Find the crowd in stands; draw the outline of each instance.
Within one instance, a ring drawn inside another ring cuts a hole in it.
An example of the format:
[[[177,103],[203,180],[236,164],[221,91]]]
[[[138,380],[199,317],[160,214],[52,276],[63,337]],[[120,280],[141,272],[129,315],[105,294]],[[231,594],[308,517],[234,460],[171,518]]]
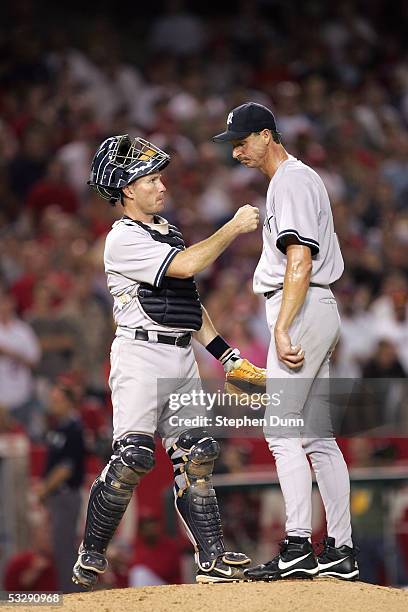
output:
[[[333,359],[333,374],[340,378],[407,378],[408,370],[408,62],[402,17],[406,7],[404,2],[348,1],[338,3],[249,0],[193,11],[190,3],[173,0],[161,3],[161,13],[117,13],[103,5],[97,16],[74,9],[62,18],[56,6],[27,0],[10,5],[2,28],[0,66],[0,432],[24,429],[35,443],[45,442],[47,431],[47,408],[53,384],[69,371],[81,391],[81,411],[87,450],[105,457],[109,455],[110,406],[108,389],[109,351],[114,329],[102,258],[105,235],[121,215],[120,204],[113,208],[86,185],[91,159],[98,144],[108,135],[128,133],[145,137],[171,154],[172,160],[162,177],[167,187],[165,217],[180,227],[189,245],[210,235],[246,202],[264,208],[267,181],[259,173],[233,163],[229,148],[212,144],[211,137],[222,130],[228,111],[250,99],[273,109],[286,149],[319,172],[328,190],[346,271],[333,288],[342,316],[342,335]],[[217,328],[229,342],[260,367],[265,365],[269,337],[262,298],[253,295],[251,278],[262,249],[261,230],[238,239],[213,266],[196,277],[201,296]],[[219,364],[197,345],[196,350],[202,376],[220,374]],[[37,570],[48,567],[43,559]]]

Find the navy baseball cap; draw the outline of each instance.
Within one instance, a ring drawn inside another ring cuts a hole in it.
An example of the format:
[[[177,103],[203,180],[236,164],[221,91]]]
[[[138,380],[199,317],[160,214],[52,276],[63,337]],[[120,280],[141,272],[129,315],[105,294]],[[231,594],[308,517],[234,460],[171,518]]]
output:
[[[241,139],[249,135],[254,132],[259,132],[264,129],[269,129],[274,132],[277,132],[277,129],[274,114],[266,107],[258,103],[250,102],[241,105],[235,108],[228,114],[227,121],[227,127],[226,131],[213,137],[212,140],[216,142],[224,142]]]

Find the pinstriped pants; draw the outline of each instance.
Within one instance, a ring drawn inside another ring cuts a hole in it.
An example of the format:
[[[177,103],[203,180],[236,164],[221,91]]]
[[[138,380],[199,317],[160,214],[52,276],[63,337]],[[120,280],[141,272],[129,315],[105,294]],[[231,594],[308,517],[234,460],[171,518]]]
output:
[[[264,429],[266,440],[275,460],[279,480],[284,498],[286,511],[286,535],[310,537],[312,532],[312,506],[311,501],[312,479],[308,456],[314,471],[326,513],[328,536],[335,538],[335,546],[351,545],[350,488],[348,470],[341,452],[331,432],[329,397],[329,359],[339,337],[340,321],[335,299],[330,289],[321,287],[310,287],[303,305],[290,328],[289,333],[293,345],[300,344],[305,352],[305,362],[300,370],[291,370],[278,360],[274,340],[274,328],[280,309],[282,293],[278,293],[266,301],[266,313],[271,335],[267,364],[267,391],[270,395],[280,393],[281,402],[278,407],[268,406],[265,416],[267,423]],[[287,427],[287,418],[304,418],[305,426]],[[280,417],[284,426],[270,426],[271,416]]]

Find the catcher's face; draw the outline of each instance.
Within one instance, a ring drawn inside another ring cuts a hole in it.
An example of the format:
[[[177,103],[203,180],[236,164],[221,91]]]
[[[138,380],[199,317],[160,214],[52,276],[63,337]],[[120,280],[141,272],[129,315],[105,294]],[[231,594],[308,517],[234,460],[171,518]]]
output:
[[[149,221],[148,217],[161,212],[164,206],[164,195],[166,188],[162,181],[161,173],[154,173],[143,177],[135,181],[123,189],[123,191],[126,197],[125,202],[125,207],[130,209],[134,215],[138,215],[141,221]]]
[[[242,139],[232,141],[232,157],[244,165],[248,167],[258,168],[262,165],[267,151],[269,140],[269,130],[264,130],[259,133],[253,133]]]

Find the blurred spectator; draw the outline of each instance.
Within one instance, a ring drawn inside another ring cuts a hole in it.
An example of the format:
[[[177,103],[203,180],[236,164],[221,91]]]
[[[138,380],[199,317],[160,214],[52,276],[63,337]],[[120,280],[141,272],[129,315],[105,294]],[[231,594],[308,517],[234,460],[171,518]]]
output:
[[[22,424],[15,420],[8,409],[4,405],[0,404],[0,434],[16,434],[25,433],[25,429]]]
[[[331,9],[330,16],[325,22],[322,29],[323,38],[326,42],[331,52],[334,61],[342,60],[345,50],[350,41],[354,39],[366,41],[367,43],[374,44],[377,38],[375,31],[370,23],[360,11],[354,7],[352,2],[346,2]]]
[[[247,321],[236,318],[230,318],[229,321],[225,321],[224,324],[225,333],[229,340],[231,346],[238,346],[241,352],[246,358],[260,367],[266,367],[267,351],[264,343],[254,337],[250,329]]]
[[[31,549],[19,552],[9,559],[4,570],[3,586],[6,591],[36,591],[45,592],[58,590],[58,582],[55,567],[55,563],[50,542],[50,533],[46,524],[31,525]]]
[[[248,463],[248,460],[250,456],[250,448],[248,444],[245,440],[223,440],[221,447],[221,454],[219,460],[215,463],[214,472],[218,474],[235,473],[243,473]]]
[[[37,375],[48,380],[53,380],[62,373],[73,368],[76,360],[76,356],[80,353],[82,341],[79,328],[67,317],[59,313],[56,302],[59,298],[59,293],[57,285],[51,279],[46,283],[35,286],[33,296],[33,304],[27,315],[27,319],[37,335],[42,351],[42,356],[37,368]]]
[[[390,577],[386,575],[388,554],[397,558],[393,565],[397,574],[393,576],[394,584],[406,585],[408,580],[407,572],[401,555],[398,540],[390,542],[387,522],[391,520],[389,506],[390,499],[383,490],[383,483],[375,481],[367,486],[358,485],[352,486],[351,501],[351,508],[353,519],[353,535],[360,550],[359,556],[360,580],[374,584],[387,584]],[[368,438],[353,438],[349,443],[350,463],[353,467],[374,467],[389,465],[396,457],[396,450],[394,446],[390,445],[376,447],[372,440]]]
[[[94,149],[95,149],[94,140],[98,139],[98,127],[93,123],[83,118],[75,128],[73,135],[72,140],[64,145],[59,149],[57,158],[63,166],[65,179],[69,186],[73,189],[80,201],[84,200],[88,194],[89,189],[86,182],[89,178],[89,169]]]
[[[50,152],[48,137],[44,128],[34,124],[25,131],[21,152],[18,152],[17,156],[10,161],[8,169],[9,173],[9,183],[12,190],[18,197],[22,204],[34,183],[43,177],[45,173],[47,157]]]
[[[117,543],[111,543],[107,553],[108,565],[108,569],[100,578],[103,588],[127,588],[129,585],[129,573],[131,557],[131,551],[129,546]]]
[[[281,130],[285,142],[290,147],[299,135],[311,133],[313,131],[313,127],[309,119],[303,111],[300,104],[301,88],[297,83],[287,81],[283,81],[278,84],[276,88],[276,97],[277,101],[276,108],[276,113],[279,120],[279,130]]]
[[[86,131],[91,132],[101,132],[106,122],[113,122],[118,115],[124,115],[134,122],[138,98],[143,90],[143,81],[136,67],[122,61],[121,53],[122,47],[117,44],[117,33],[108,26],[100,22],[91,31],[86,43],[87,49],[87,54],[83,53],[64,45],[65,32],[63,35],[63,43],[58,50],[51,55],[49,59],[58,75],[65,69],[69,87],[73,90],[71,96],[80,106],[83,115],[79,119],[79,123],[83,122],[83,116],[89,115],[92,108],[93,122],[89,121]]]
[[[75,194],[66,181],[64,169],[62,163],[54,159],[48,163],[45,176],[34,184],[27,195],[27,207],[35,225],[39,225],[44,211],[49,206],[56,205],[65,213],[75,214],[78,208],[78,201]]]
[[[369,379],[365,385],[366,395],[362,402],[359,416],[361,419],[364,409],[366,413],[366,421],[370,428],[385,426],[391,435],[397,435],[406,428],[406,412],[407,384],[406,380],[407,376],[398,358],[395,345],[387,340],[381,340],[378,344],[376,351],[363,367],[363,378]]]
[[[82,271],[73,280],[71,291],[61,306],[58,310],[58,319],[63,321],[75,331],[79,348],[74,358],[73,366],[86,372],[86,384],[88,391],[102,396],[106,391],[106,385],[104,373],[104,363],[112,342],[113,330],[111,323],[111,316],[94,291],[92,271],[84,266]],[[92,368],[88,367],[92,362]]]
[[[385,340],[381,340],[378,344],[376,351],[363,368],[363,378],[404,378],[407,376],[398,358],[394,344],[392,342]]]
[[[220,508],[223,518],[223,531],[229,547],[239,547],[250,552],[253,548],[255,543],[259,541],[259,529],[260,491],[225,491],[220,490],[218,494]],[[220,458],[215,464],[215,473],[228,474],[242,473],[246,471],[250,456],[251,448],[247,440],[223,440],[221,444],[221,453]]]
[[[399,274],[391,274],[384,282],[382,296],[375,301],[372,306],[372,311],[374,315],[374,327],[376,337],[380,339],[387,339],[395,345],[399,359],[406,373],[408,373],[408,282],[406,276]]]
[[[37,488],[38,499],[46,504],[50,515],[50,529],[59,587],[64,592],[71,592],[77,590],[74,586],[71,579],[73,566],[75,562],[77,550],[77,525],[81,503],[81,487],[84,477],[85,450],[81,423],[77,415],[77,409],[80,398],[80,388],[74,376],[65,375],[60,377],[51,388],[50,393],[48,410],[52,424],[46,436],[47,454],[44,478]]]
[[[401,208],[403,207],[408,193],[408,135],[399,129],[398,133],[390,138],[390,147],[392,151],[392,156],[386,159],[382,165],[382,172],[385,179],[391,184],[396,198]]]
[[[111,413],[109,409],[107,411],[103,401],[93,395],[88,395],[81,403],[80,410],[81,418],[84,428],[85,442],[87,453],[95,456],[101,459],[104,466],[109,460],[112,453],[112,434]]]
[[[33,370],[40,357],[40,347],[32,328],[26,323],[17,317],[15,310],[15,303],[11,295],[6,293],[4,288],[0,287],[0,378],[1,402],[10,412],[13,418],[23,424],[32,437],[38,436],[40,406],[35,397],[35,388],[33,374]]]
[[[231,199],[228,188],[230,180],[228,176],[229,172],[227,168],[220,162],[218,150],[213,143],[203,143],[199,149],[199,163],[204,174],[213,176],[211,182],[204,184],[201,194],[198,199],[198,206],[201,214],[205,211],[205,215],[206,219],[220,224],[233,210]]]
[[[165,7],[162,16],[156,19],[150,33],[150,43],[154,51],[161,51],[173,53],[181,56],[198,53],[202,50],[205,42],[205,26],[198,16],[184,10],[184,0],[166,0]]]
[[[46,248],[33,238],[32,240],[27,240],[22,246],[19,256],[20,261],[13,263],[17,264],[15,274],[16,278],[9,288],[16,301],[17,309],[19,314],[24,314],[32,306],[34,289],[43,282],[50,269],[51,264],[50,259],[50,254],[47,248]]]
[[[336,378],[360,378],[362,373],[361,368],[365,361],[371,355],[375,345],[374,331],[371,313],[367,312],[370,297],[370,293],[364,286],[358,287],[345,275],[337,286],[335,292],[338,299],[342,325],[340,339],[334,353],[331,365],[331,375]]]
[[[166,584],[181,584],[181,559],[182,547],[179,542],[163,534],[158,515],[153,509],[141,509],[139,516],[138,535],[135,544],[135,552],[129,575],[129,585],[133,587]]]

